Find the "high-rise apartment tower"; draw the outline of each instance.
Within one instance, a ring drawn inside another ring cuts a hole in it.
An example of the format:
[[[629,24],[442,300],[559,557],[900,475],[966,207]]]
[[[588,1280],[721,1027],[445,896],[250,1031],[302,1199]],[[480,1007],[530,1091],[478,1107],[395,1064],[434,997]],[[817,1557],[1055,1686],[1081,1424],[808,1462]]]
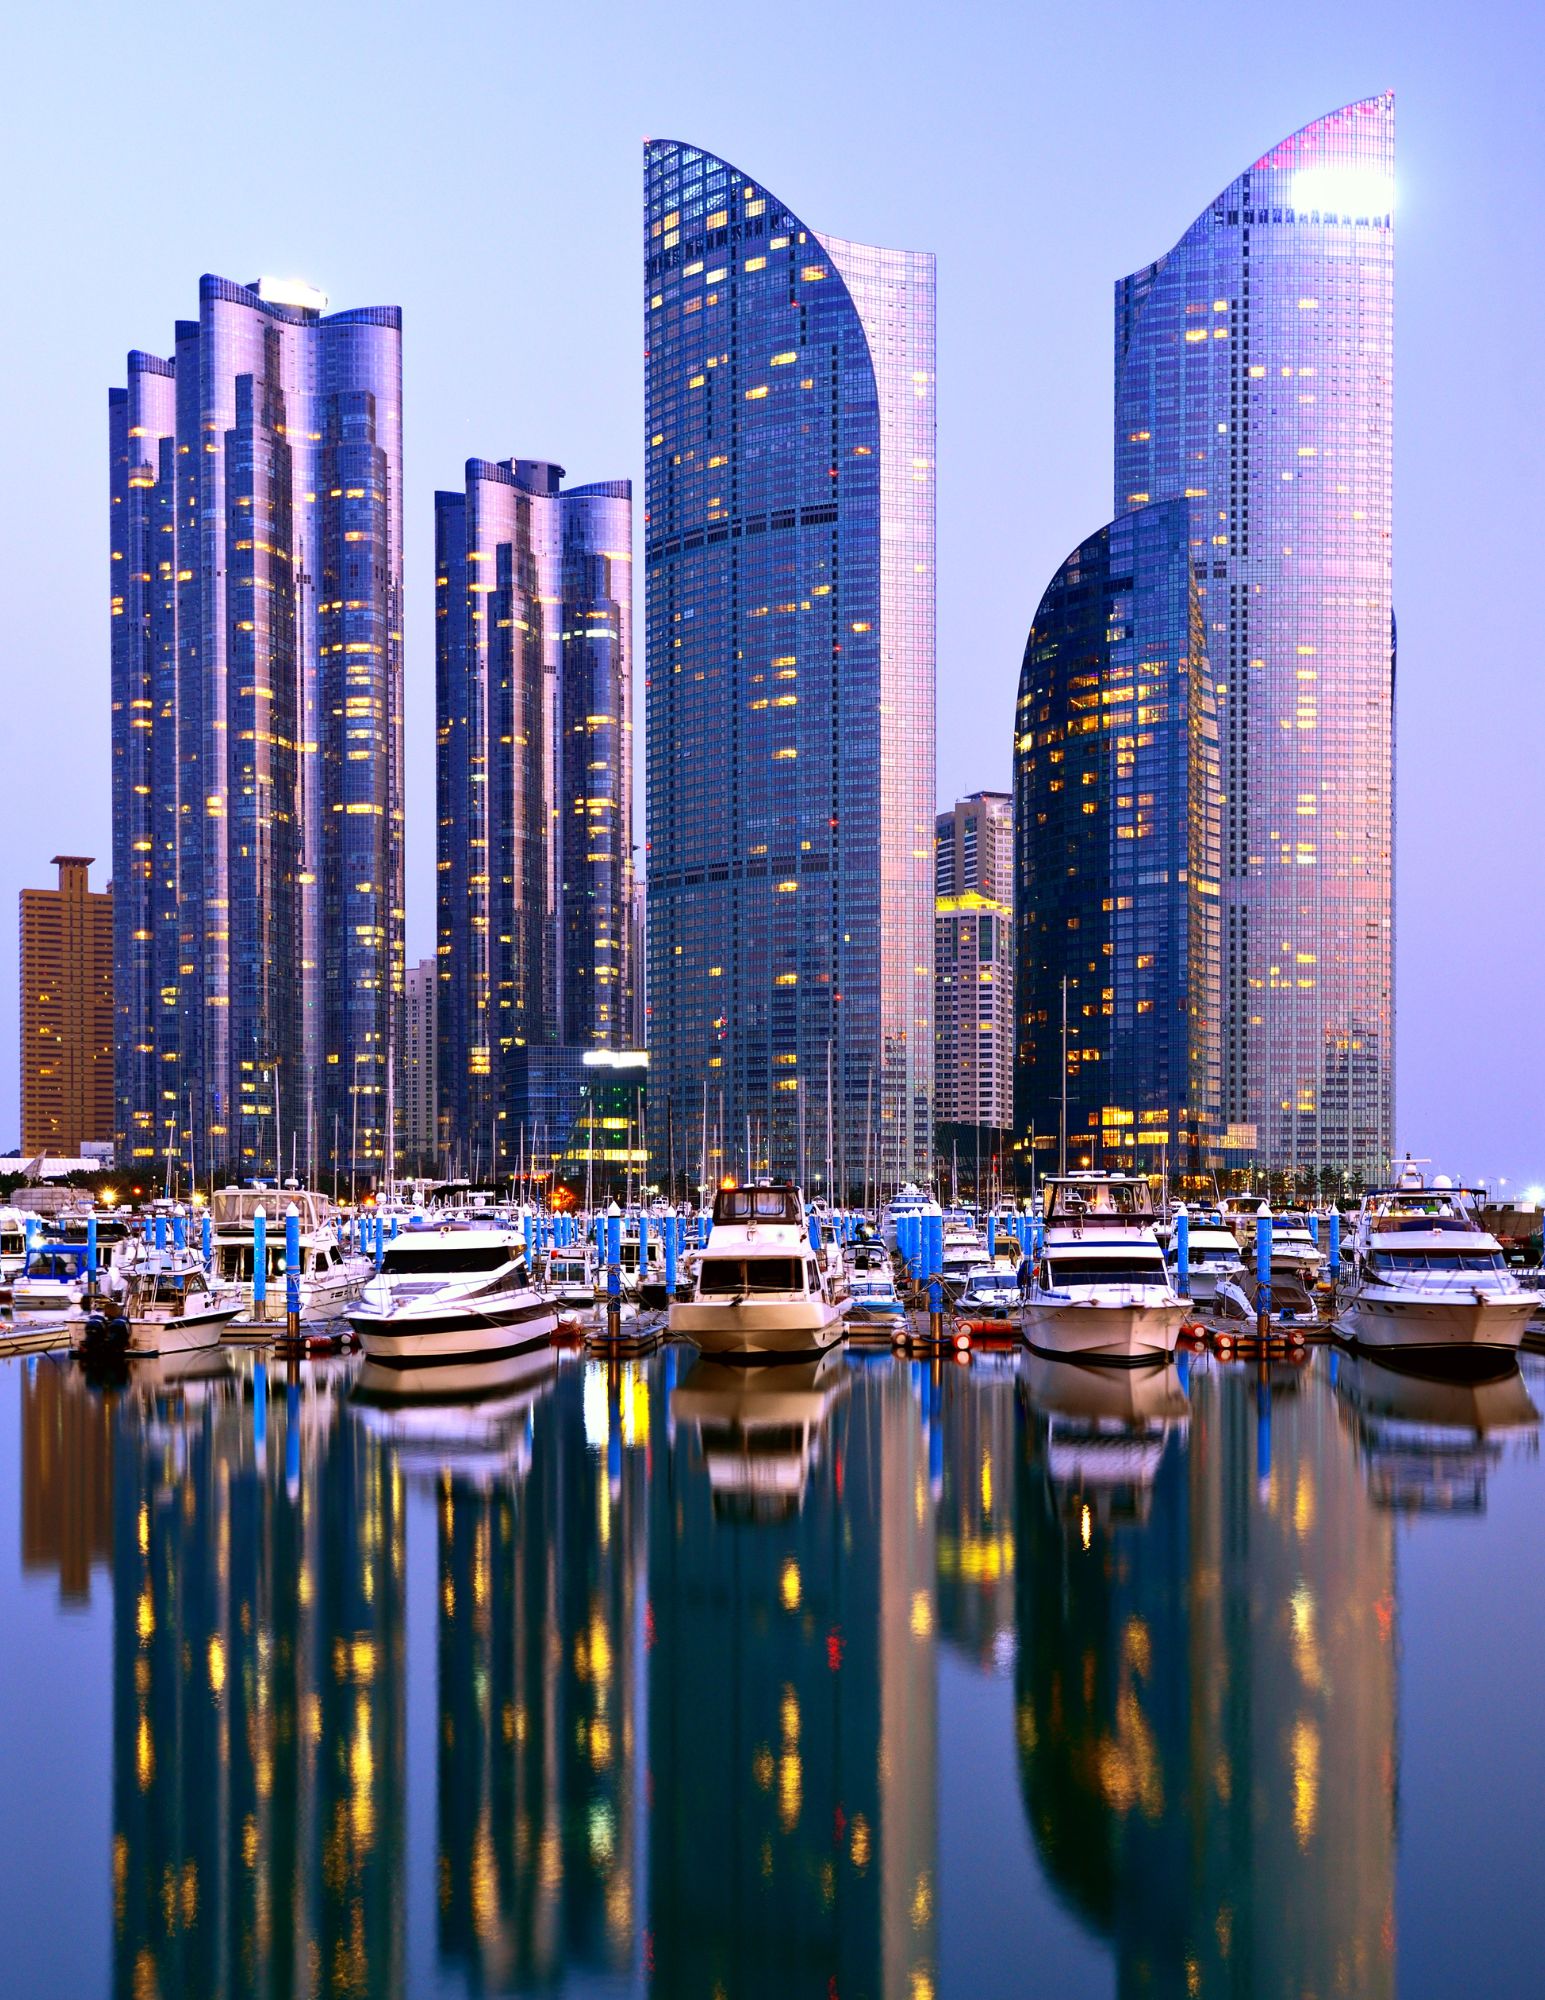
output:
[[[23,889],[20,894],[21,1145],[24,1153],[79,1157],[83,1144],[113,1141],[113,895],[89,889],[90,857],[55,855],[59,885],[53,889]]]
[[[974,1171],[998,1158],[1012,1124],[1014,1024],[1013,809],[1009,794],[984,791],[969,796],[937,816],[935,832],[935,1107],[939,1153]]]
[[[1394,99],[1387,94],[1348,104],[1275,145],[1219,194],[1170,252],[1115,285],[1115,506],[1121,511],[1168,499],[1185,500],[1219,707],[1222,756],[1223,1141],[1228,1164],[1383,1173],[1390,1153],[1393,1058],[1392,914],[1394,625],[1391,590]]]
[[[263,280],[249,287],[205,275],[196,320],[178,322],[172,357],[130,353],[126,388],[110,391],[117,1136],[130,1162],[173,1155],[198,1174],[381,1167],[387,1151],[387,1073],[399,1030],[403,978],[401,316],[392,306],[327,315],[325,298],[304,285]]]
[[[926,1172],[932,1139],[933,1001],[935,276],[931,253],[873,248],[815,232],[764,184],[710,153],[669,140],[645,144],[647,788],[651,1144],[657,1170],[792,1170],[813,1190]]]

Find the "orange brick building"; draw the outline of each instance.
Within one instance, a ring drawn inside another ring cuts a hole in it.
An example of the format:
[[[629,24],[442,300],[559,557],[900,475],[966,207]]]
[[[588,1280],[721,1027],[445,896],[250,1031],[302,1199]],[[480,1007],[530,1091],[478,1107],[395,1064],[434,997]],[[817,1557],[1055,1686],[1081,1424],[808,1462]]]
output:
[[[111,892],[94,892],[87,886],[91,857],[54,856],[60,874],[57,889],[24,889],[20,896],[21,1071],[22,1152],[77,1156],[84,1142],[112,1142],[114,1127],[113,1054],[113,937]]]

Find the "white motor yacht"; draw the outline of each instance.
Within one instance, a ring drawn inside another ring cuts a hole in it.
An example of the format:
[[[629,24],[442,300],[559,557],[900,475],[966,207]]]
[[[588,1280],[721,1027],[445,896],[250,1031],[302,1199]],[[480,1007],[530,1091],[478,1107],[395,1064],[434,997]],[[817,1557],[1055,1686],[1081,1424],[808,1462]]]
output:
[[[904,1217],[930,1218],[943,1216],[938,1202],[914,1184],[908,1183],[897,1192],[881,1211],[879,1223],[879,1233],[886,1247],[894,1251],[897,1246],[897,1223]]]
[[[850,1332],[879,1330],[892,1334],[906,1325],[905,1306],[898,1293],[890,1255],[878,1244],[856,1245],[848,1266],[846,1314]]]
[[[1041,1251],[1031,1270],[1021,1320],[1026,1341],[1039,1351],[1060,1356],[1112,1362],[1151,1362],[1174,1353],[1188,1306],[1172,1287],[1162,1251],[1155,1235],[1152,1191],[1145,1177],[1134,1175],[1088,1173],[1051,1177],[1044,1183],[1045,1221]]]
[[[1505,1352],[1482,1374],[1427,1371],[1363,1350],[1340,1356],[1335,1387],[1353,1415],[1371,1493],[1377,1504],[1404,1510],[1480,1513],[1485,1509],[1487,1476],[1510,1449],[1532,1450],[1541,1422],[1515,1357]]]
[[[400,1366],[490,1359],[547,1343],[558,1326],[554,1301],[531,1283],[522,1238],[509,1229],[449,1226],[399,1234],[385,1249],[381,1267],[348,1315],[368,1359]]]
[[[1220,1286],[1227,1284],[1239,1285],[1245,1276],[1245,1266],[1237,1238],[1216,1214],[1190,1216],[1188,1220],[1188,1295],[1195,1303],[1208,1304],[1217,1300]],[[1179,1279],[1178,1254],[1172,1226],[1166,1244],[1166,1252],[1171,1274],[1178,1288]]]
[[[1499,1241],[1480,1227],[1470,1207],[1476,1192],[1439,1181],[1428,1187],[1410,1174],[1399,1187],[1367,1193],[1359,1209],[1337,1296],[1335,1330],[1354,1345],[1419,1354],[1509,1352],[1518,1349],[1537,1302],[1508,1268]]]
[[[218,1346],[224,1330],[242,1311],[244,1300],[237,1288],[211,1286],[202,1258],[190,1249],[164,1248],[141,1240],[129,1245],[103,1280],[112,1316],[93,1315],[72,1326],[72,1347],[81,1354],[103,1345],[129,1357],[182,1355]]]
[[[349,1253],[341,1242],[324,1197],[311,1189],[233,1186],[214,1191],[210,1203],[213,1261],[212,1282],[241,1287],[244,1309],[250,1309],[253,1298],[256,1212],[264,1209],[266,1252],[266,1316],[283,1319],[286,1309],[286,1230],[288,1206],[296,1205],[300,1226],[301,1278],[300,1316],[306,1322],[326,1320],[344,1314],[359,1298],[374,1269],[374,1258]]]
[[[544,1285],[559,1311],[574,1313],[590,1310],[597,1303],[597,1274],[592,1251],[584,1244],[555,1249],[549,1253]]]
[[[843,1302],[840,1269],[811,1246],[803,1201],[791,1183],[765,1182],[719,1190],[715,1198],[710,1239],[697,1265],[692,1300],[670,1304],[670,1332],[688,1337],[704,1354],[748,1360],[804,1356],[822,1351],[843,1337]]]
[[[957,1326],[971,1334],[984,1337],[1012,1335],[1017,1339],[1020,1329],[1021,1295],[1015,1271],[1004,1266],[984,1261],[969,1272],[954,1305]]]

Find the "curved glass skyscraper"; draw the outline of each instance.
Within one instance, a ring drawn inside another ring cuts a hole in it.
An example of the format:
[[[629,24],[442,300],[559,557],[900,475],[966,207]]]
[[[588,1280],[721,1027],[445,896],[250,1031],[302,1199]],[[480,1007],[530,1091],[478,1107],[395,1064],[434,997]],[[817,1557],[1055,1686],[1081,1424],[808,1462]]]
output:
[[[934,644],[934,265],[932,255],[858,245],[815,233],[760,182],[699,148],[661,140],[645,145],[645,209],[648,894],[651,1143],[658,1171],[690,1168],[794,1171],[813,1189],[923,1173],[931,1155]]]
[[[117,1141],[125,1165],[173,1159],[239,1174],[382,1162],[387,1147],[387,1079],[403,992],[401,355],[400,312],[389,306],[325,315],[326,299],[308,287],[262,281],[252,287],[205,275],[196,322],[178,322],[174,358],[130,354],[127,389],[111,391],[112,655]]]
[[[1389,1160],[1392,1110],[1392,738],[1394,671],[1391,552],[1393,98],[1387,94],[1347,105],[1282,141],[1231,182],[1168,253],[1115,286],[1115,504],[1122,510],[1172,498],[1186,501],[1219,700],[1223,759],[1224,1159],[1229,1164],[1383,1173]]]
[[[1139,508],[1098,531],[1067,557],[1041,599],[1025,650],[1017,700],[1015,752],[1016,1149],[1040,1167],[1159,1169],[1212,1164],[1218,1136],[1220,800],[1216,711],[1186,504],[1178,501]]]

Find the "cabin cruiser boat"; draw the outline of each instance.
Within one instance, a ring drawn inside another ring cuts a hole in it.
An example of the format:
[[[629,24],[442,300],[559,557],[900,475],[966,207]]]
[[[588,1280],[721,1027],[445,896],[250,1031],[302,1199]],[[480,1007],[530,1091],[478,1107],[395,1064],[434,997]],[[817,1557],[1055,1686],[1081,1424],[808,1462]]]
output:
[[[1487,1475],[1511,1447],[1531,1446],[1541,1421],[1514,1356],[1501,1352],[1487,1373],[1458,1378],[1451,1372],[1434,1373],[1363,1349],[1337,1357],[1336,1390],[1353,1417],[1372,1496],[1377,1504],[1402,1510],[1478,1513],[1484,1511]]]
[[[1317,1281],[1322,1267],[1322,1254],[1303,1212],[1286,1208],[1271,1215],[1272,1243],[1270,1278],[1273,1288],[1300,1288],[1306,1295]],[[1260,1214],[1268,1206],[1263,1195],[1237,1195],[1224,1198],[1219,1210],[1220,1222],[1231,1232],[1248,1273],[1255,1273]]]
[[[903,1217],[914,1216],[919,1218],[942,1217],[942,1212],[938,1203],[914,1184],[908,1183],[901,1188],[884,1207],[880,1215],[879,1232],[885,1246],[893,1251],[897,1248],[897,1224]]]
[[[348,1316],[368,1359],[397,1366],[486,1360],[548,1343],[557,1327],[554,1301],[531,1283],[522,1238],[506,1228],[452,1227],[406,1232],[386,1245],[380,1270],[366,1285],[360,1301]]]
[[[749,1369],[700,1356],[671,1394],[670,1414],[675,1422],[695,1425],[716,1514],[747,1519],[784,1519],[800,1511],[812,1470],[818,1465],[833,1410],[851,1385],[846,1359],[838,1350],[832,1350],[769,1370]]]
[[[0,1291],[8,1297],[11,1284],[23,1268],[26,1254],[26,1214],[15,1207],[0,1207]]]
[[[1032,1347],[1053,1355],[1111,1362],[1150,1362],[1174,1354],[1188,1306],[1173,1289],[1155,1232],[1152,1190],[1145,1176],[1084,1173],[1050,1177],[1044,1183],[1045,1221],[1040,1254],[1027,1274],[1022,1319],[1025,1338]]]
[[[879,1329],[893,1334],[906,1326],[906,1310],[898,1292],[889,1255],[878,1246],[859,1246],[848,1272],[846,1315],[850,1331]]]
[[[1016,1272],[1004,1266],[982,1262],[969,1272],[954,1306],[957,1325],[963,1330],[977,1336],[1019,1336],[1021,1296]]]
[[[483,1486],[522,1480],[530,1465],[532,1416],[557,1373],[558,1359],[550,1348],[536,1348],[495,1358],[448,1362],[427,1374],[366,1359],[354,1381],[348,1401],[356,1420],[391,1452],[404,1475],[436,1481],[442,1473]]]
[[[549,1253],[545,1278],[546,1288],[558,1310],[571,1313],[590,1310],[596,1303],[596,1274],[591,1252],[583,1244],[554,1249]]]
[[[79,1355],[95,1351],[120,1353],[129,1357],[179,1355],[217,1347],[224,1329],[241,1313],[245,1301],[237,1287],[212,1287],[201,1256],[188,1248],[159,1248],[142,1240],[129,1244],[102,1280],[102,1288],[115,1309],[107,1317],[95,1313],[74,1324],[71,1345]]]
[[[1367,1193],[1357,1215],[1336,1301],[1335,1331],[1354,1345],[1413,1354],[1481,1355],[1516,1352],[1538,1302],[1507,1267],[1499,1241],[1481,1228],[1470,1208],[1476,1192],[1439,1182],[1430,1187],[1410,1184],[1417,1176],[1407,1176],[1400,1187]]]
[[[306,1322],[325,1320],[344,1314],[359,1298],[374,1269],[373,1258],[349,1253],[341,1243],[324,1197],[315,1191],[297,1188],[234,1186],[214,1191],[210,1203],[213,1263],[211,1277],[216,1284],[240,1286],[246,1307],[253,1305],[256,1210],[264,1209],[266,1250],[266,1310],[269,1318],[282,1317],[286,1309],[286,1231],[288,1207],[293,1203],[299,1215],[301,1264],[299,1317]]]
[[[953,1302],[958,1298],[973,1274],[987,1265],[987,1255],[985,1243],[972,1227],[944,1237],[940,1274],[942,1288],[947,1302]]]
[[[1199,1305],[1217,1301],[1221,1285],[1239,1286],[1245,1275],[1245,1266],[1237,1238],[1218,1216],[1197,1214],[1188,1217],[1188,1296]],[[1157,1232],[1165,1250],[1173,1281],[1179,1289],[1178,1255],[1173,1223]]]
[[[748,1360],[817,1354],[843,1337],[841,1266],[812,1248],[802,1199],[792,1183],[772,1181],[718,1190],[709,1240],[697,1264],[692,1300],[670,1304],[670,1332],[688,1337],[704,1354]]]

